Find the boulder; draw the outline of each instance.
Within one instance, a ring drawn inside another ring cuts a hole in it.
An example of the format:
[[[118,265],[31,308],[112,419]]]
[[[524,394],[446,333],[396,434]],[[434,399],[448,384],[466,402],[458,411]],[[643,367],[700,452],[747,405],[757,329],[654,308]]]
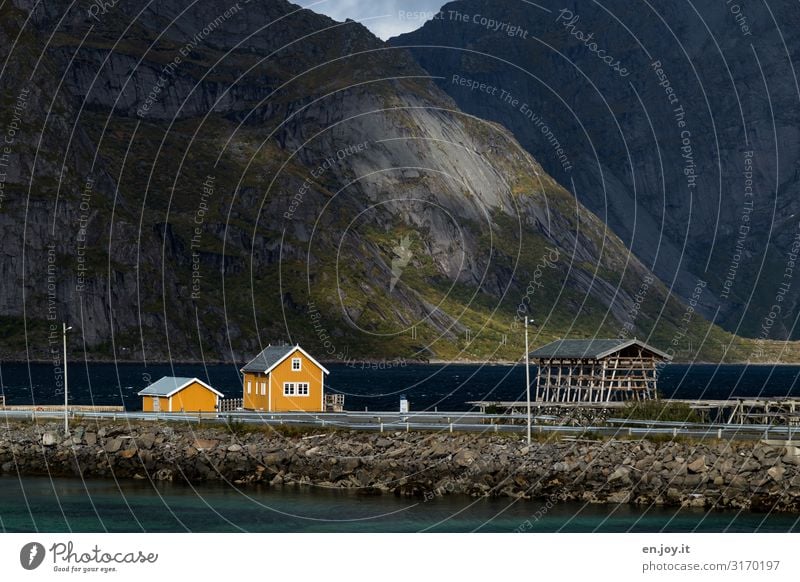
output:
[[[707,468],[705,456],[701,456],[689,463],[687,467],[689,472],[694,473],[699,473],[706,472]]]
[[[739,473],[745,473],[749,472],[758,471],[761,467],[761,463],[751,458],[743,462],[739,469]]]
[[[121,448],[122,440],[117,438],[113,438],[106,441],[104,446],[104,450],[109,453],[115,453]]]
[[[144,433],[138,440],[138,447],[145,449],[151,449],[155,441],[156,435],[152,433]]]
[[[49,431],[42,434],[42,444],[45,446],[55,446],[60,440],[59,436],[56,432]]]
[[[196,439],[192,446],[199,451],[202,450],[210,450],[216,448],[220,441],[213,439]]]
[[[635,468],[641,471],[643,471],[650,468],[654,468],[654,460],[655,462],[654,456],[649,455],[644,456],[635,463]],[[655,470],[660,470],[660,466],[659,468]]]
[[[477,460],[479,455],[475,452],[469,449],[463,449],[456,453],[453,457],[453,462],[458,466],[462,467],[466,467],[470,466]]]
[[[621,466],[616,469],[608,478],[608,482],[621,481],[624,483],[631,483],[630,475],[631,469],[626,466]]]
[[[767,473],[774,481],[778,483],[782,481],[786,470],[783,466],[776,465],[768,469]]]
[[[626,490],[622,490],[611,493],[607,498],[607,503],[616,503],[618,504],[629,503],[631,498],[631,492]]]

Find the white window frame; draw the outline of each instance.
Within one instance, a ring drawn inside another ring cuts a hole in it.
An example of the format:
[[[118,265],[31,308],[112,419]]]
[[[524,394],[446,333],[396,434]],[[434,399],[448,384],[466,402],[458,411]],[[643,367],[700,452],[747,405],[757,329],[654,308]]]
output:
[[[302,370],[302,359],[298,357],[296,358],[292,358],[291,363],[291,369],[296,372]]]
[[[263,381],[261,383],[261,396],[265,396],[266,394],[266,383],[267,382]]]
[[[283,395],[290,397],[308,397],[310,394],[310,384],[307,382],[284,382],[283,387]]]
[[[251,386],[252,382],[248,380],[247,383],[247,394],[251,394]]]

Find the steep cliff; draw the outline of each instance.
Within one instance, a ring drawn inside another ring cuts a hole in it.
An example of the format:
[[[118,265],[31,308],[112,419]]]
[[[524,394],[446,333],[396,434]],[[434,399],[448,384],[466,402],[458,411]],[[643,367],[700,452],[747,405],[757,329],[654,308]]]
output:
[[[763,3],[719,2],[689,4],[664,1],[632,3],[621,0],[600,3],[569,1],[461,0],[446,4],[437,17],[416,31],[391,40],[393,46],[406,46],[464,111],[502,123],[543,165],[550,174],[607,223],[649,268],[686,300],[692,296],[698,277],[709,284],[700,302],[705,314],[731,331],[752,337],[796,338],[800,283],[793,268],[800,242],[800,161],[800,107],[796,65],[800,52],[800,13],[795,2],[780,0]],[[479,89],[481,83],[498,90],[492,96]]]
[[[185,6],[180,2],[38,3],[17,0],[0,8],[4,128],[16,127],[5,158],[0,212],[3,286],[0,295],[3,357],[56,358],[61,319],[75,326],[70,348],[88,358],[240,360],[276,338],[301,342],[325,359],[368,357],[515,359],[521,354],[520,317],[536,316],[534,343],[562,335],[641,335],[685,355],[687,334],[709,338],[703,349],[720,351],[732,338],[692,315],[593,214],[575,201],[503,127],[462,112],[405,51],[388,47],[355,22],[338,23],[282,1],[228,3],[218,0]]]

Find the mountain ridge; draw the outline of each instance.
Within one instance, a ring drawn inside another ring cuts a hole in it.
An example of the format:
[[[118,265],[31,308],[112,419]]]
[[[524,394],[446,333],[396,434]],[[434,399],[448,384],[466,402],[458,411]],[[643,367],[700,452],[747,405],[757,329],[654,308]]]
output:
[[[96,23],[86,6],[59,2],[35,7],[20,0],[0,10],[4,85],[30,87],[25,125],[16,144],[0,216],[5,284],[0,292],[3,359],[53,359],[54,324],[66,319],[77,329],[69,350],[87,359],[240,361],[278,337],[305,344],[323,359],[370,358],[513,360],[522,352],[521,316],[536,317],[534,343],[567,334],[583,336],[637,333],[691,358],[681,334],[714,339],[705,352],[735,357],[749,349],[696,317],[684,322],[687,311],[605,225],[541,168],[501,125],[461,111],[406,51],[390,48],[354,22],[339,23],[284,2],[246,3],[223,19],[230,6],[215,1],[188,9],[170,0],[146,8],[141,18],[136,3],[115,4]]]

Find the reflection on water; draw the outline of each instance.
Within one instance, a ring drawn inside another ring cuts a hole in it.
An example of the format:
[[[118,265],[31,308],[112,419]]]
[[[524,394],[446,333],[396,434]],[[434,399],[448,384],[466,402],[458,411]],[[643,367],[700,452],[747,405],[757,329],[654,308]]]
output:
[[[13,532],[141,532],[232,532],[239,531],[262,532],[512,532],[520,529],[533,532],[724,532],[779,532],[800,531],[796,515],[714,511],[573,504],[557,505],[549,508],[538,502],[503,499],[473,499],[457,496],[438,497],[428,501],[383,495],[362,495],[348,491],[303,487],[275,488],[225,485],[190,486],[131,481],[96,480],[0,477],[0,531]]]

